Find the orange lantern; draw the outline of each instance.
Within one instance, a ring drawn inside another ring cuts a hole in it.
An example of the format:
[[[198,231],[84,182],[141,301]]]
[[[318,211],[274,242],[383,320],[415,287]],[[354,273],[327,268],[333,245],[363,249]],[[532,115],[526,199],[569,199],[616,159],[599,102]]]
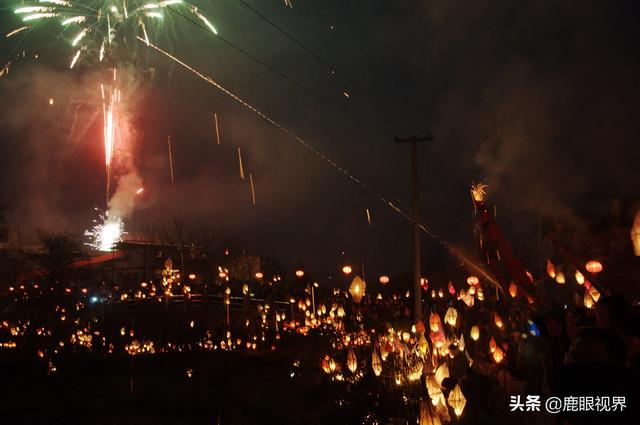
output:
[[[342,267],[342,270],[343,274],[348,275],[352,273],[352,267],[350,265],[346,265]]]
[[[492,353],[494,353],[497,347],[496,341],[495,341],[494,337],[491,337],[489,345],[490,351]]]
[[[575,278],[576,282],[580,285],[583,285],[585,281],[584,275],[579,271],[577,269],[575,273]]]
[[[502,329],[502,328],[504,325],[502,318],[499,316],[497,312],[495,313],[494,314],[494,322],[498,328]]]
[[[357,369],[357,359],[355,353],[353,349],[349,349],[347,359],[347,365],[349,370],[353,373],[355,373]]]
[[[562,271],[558,271],[556,274],[555,279],[558,284],[565,284],[566,282],[565,276],[563,272]]]
[[[474,276],[469,276],[467,279],[467,283],[471,286],[476,286],[479,284],[479,280],[478,277]]]
[[[496,364],[499,364],[504,358],[504,353],[502,349],[498,347],[497,346],[493,352],[493,358]]]
[[[379,282],[383,285],[389,284],[390,280],[389,276],[385,275],[383,275],[379,277]]]
[[[512,298],[515,298],[517,295],[517,287],[515,283],[513,282],[512,281],[509,287],[509,293]]]
[[[548,276],[552,279],[554,279],[556,277],[556,273],[554,264],[549,260],[548,259],[546,265],[546,269]]]
[[[256,272],[255,274],[255,278],[259,280],[263,278],[264,276],[265,275],[261,272]]]
[[[296,277],[301,278],[303,277],[305,273],[304,272],[302,269],[297,269],[295,273]]]
[[[594,274],[600,273],[603,269],[603,264],[598,261],[594,260],[590,260],[592,261],[587,262],[585,266],[586,270]]]
[[[356,303],[360,303],[361,300],[364,295],[366,287],[366,283],[359,276],[355,276],[349,288],[349,291],[353,299]]]
[[[441,425],[441,422],[439,416],[435,410],[435,408],[431,407],[427,401],[420,401],[420,410],[419,425]]]
[[[375,350],[372,353],[372,368],[376,376],[380,376],[382,369],[382,362]]]
[[[438,332],[439,328],[440,328],[441,322],[440,318],[438,314],[434,312],[435,313],[431,313],[429,321],[430,325],[430,328],[432,332]]]

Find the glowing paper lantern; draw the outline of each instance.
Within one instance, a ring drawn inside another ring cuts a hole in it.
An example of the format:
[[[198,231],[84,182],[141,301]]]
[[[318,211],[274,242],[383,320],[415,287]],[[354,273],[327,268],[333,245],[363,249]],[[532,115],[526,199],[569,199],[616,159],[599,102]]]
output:
[[[580,285],[583,285],[585,281],[584,275],[579,271],[577,269],[575,273],[575,278],[576,282]]]
[[[427,291],[428,289],[429,284],[428,283],[428,279],[425,277],[424,277],[420,279],[420,283],[423,290]]]
[[[349,370],[353,373],[355,373],[357,369],[357,359],[355,353],[353,349],[349,349],[347,359],[347,365]]]
[[[631,239],[635,256],[640,256],[640,211],[639,209],[634,218],[634,222],[630,234]]]
[[[385,275],[383,275],[379,277],[379,282],[383,285],[389,284],[390,280],[389,276]]]
[[[501,329],[504,325],[502,318],[499,316],[497,312],[495,313],[494,314],[494,322],[497,327]]]
[[[562,271],[558,271],[556,274],[555,279],[558,284],[565,284],[566,282],[566,280],[563,272]]]
[[[430,328],[432,332],[436,332],[440,329],[441,321],[439,315],[434,312],[430,314],[429,325],[430,323]]]
[[[337,364],[334,359],[330,359],[329,362],[329,368],[332,373],[337,369]]]
[[[360,303],[361,300],[364,295],[366,287],[366,283],[358,276],[355,276],[349,288],[349,291],[353,299],[356,303]]]
[[[458,342],[458,348],[460,351],[464,351],[466,346],[465,339],[464,341],[464,336],[465,335],[461,334],[459,339]]]
[[[408,332],[403,332],[402,335],[402,339],[404,343],[408,343],[411,337],[410,333]]]
[[[450,406],[454,409],[455,414],[459,417],[462,413],[466,404],[466,399],[463,394],[458,384],[457,383],[453,390],[449,393],[448,402]]]
[[[499,364],[504,358],[504,353],[501,348],[498,347],[497,346],[493,352],[493,358],[496,364]]]
[[[440,419],[438,415],[433,407],[431,407],[429,403],[425,401],[421,401],[420,406],[419,425],[441,425]]]
[[[551,279],[555,279],[556,277],[556,273],[554,264],[549,260],[547,260],[546,266],[546,270],[548,275]]]
[[[375,350],[372,353],[372,368],[376,376],[380,376],[382,369],[382,362]]]
[[[594,260],[590,260],[592,261],[587,262],[585,266],[586,270],[594,274],[600,273],[603,269],[603,264],[598,261]]]
[[[435,375],[435,379],[439,386],[441,386],[444,379],[450,377],[450,375],[448,367],[446,363],[442,363],[436,370]]]
[[[321,360],[321,362],[320,364],[323,371],[328,374],[332,372],[331,371],[329,367],[329,358],[330,357],[326,356]]]
[[[346,265],[342,267],[342,270],[343,274],[348,275],[352,273],[352,267],[350,265]]]
[[[255,278],[258,279],[258,280],[263,278],[264,276],[265,275],[261,272],[256,272],[255,274]]]
[[[429,352],[429,348],[428,343],[424,335],[425,334],[421,334],[418,343],[418,349],[420,353],[424,356],[425,355]]]
[[[455,295],[456,291],[456,290],[452,282],[450,281],[449,280],[448,286],[448,290],[451,295]]]
[[[497,347],[496,341],[495,341],[494,337],[491,337],[489,345],[490,351],[492,353],[494,353]]]
[[[583,301],[584,307],[588,308],[589,309],[593,308],[594,302],[593,298],[591,296],[588,291],[589,290],[585,290]]]
[[[589,289],[589,293],[592,298],[593,298],[594,302],[598,302],[600,297],[600,294],[595,287],[591,286]]]
[[[444,321],[451,326],[454,327],[456,326],[457,318],[457,312],[455,308],[451,307],[449,307],[445,314]]]
[[[417,333],[423,334],[425,331],[425,326],[423,321],[421,320],[417,320],[415,325],[415,329]]]
[[[440,384],[436,380],[435,376],[431,375],[426,380],[426,384],[429,396],[431,400],[433,406],[437,405],[443,397]]]
[[[517,295],[517,284],[516,286],[515,282],[511,282],[510,286],[509,287],[509,293],[512,298],[515,298]]]
[[[467,279],[467,283],[471,286],[476,286],[479,284],[479,280],[478,277],[474,276],[469,276]]]
[[[296,277],[301,278],[303,277],[305,273],[304,272],[302,269],[297,269],[295,273]]]
[[[479,327],[476,325],[475,325],[471,327],[470,334],[471,338],[475,341],[476,341],[479,339],[480,333]]]

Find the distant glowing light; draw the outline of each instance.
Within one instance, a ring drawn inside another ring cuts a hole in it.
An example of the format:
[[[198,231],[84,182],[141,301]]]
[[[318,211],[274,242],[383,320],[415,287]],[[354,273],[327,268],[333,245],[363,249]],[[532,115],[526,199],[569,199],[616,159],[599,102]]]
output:
[[[592,261],[587,262],[585,267],[590,273],[594,273],[595,274],[599,273],[603,270],[603,266],[601,262],[594,260],[590,260]]]

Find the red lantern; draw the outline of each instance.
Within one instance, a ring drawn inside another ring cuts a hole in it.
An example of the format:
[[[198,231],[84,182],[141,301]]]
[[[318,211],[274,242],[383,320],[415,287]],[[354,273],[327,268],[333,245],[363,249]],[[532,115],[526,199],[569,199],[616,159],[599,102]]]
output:
[[[592,261],[587,262],[585,267],[588,272],[595,274],[600,273],[603,269],[603,264],[598,261],[594,260],[590,260]]]
[[[450,281],[449,280],[448,287],[449,292],[451,295],[455,295],[456,292],[455,287],[454,287],[452,282]]]
[[[420,283],[423,290],[427,291],[428,289],[428,279],[424,277],[420,279]]]

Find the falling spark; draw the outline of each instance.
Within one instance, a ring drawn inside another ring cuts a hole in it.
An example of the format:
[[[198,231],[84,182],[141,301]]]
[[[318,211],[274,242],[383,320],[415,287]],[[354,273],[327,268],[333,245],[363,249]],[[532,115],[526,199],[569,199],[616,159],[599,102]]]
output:
[[[216,135],[217,144],[220,145],[221,142],[220,139],[219,127],[218,122],[217,113],[214,113],[214,121],[215,125]]]
[[[191,11],[215,34],[217,35],[218,33],[216,29],[206,17],[200,13],[196,6],[192,6]]]
[[[120,217],[110,215],[108,210],[104,215],[100,214],[100,219],[92,229],[85,231],[85,235],[91,237],[91,242],[86,244],[100,251],[111,251],[117,243],[121,241],[124,233],[124,223]]]
[[[286,6],[290,7],[288,8],[293,8],[291,0],[284,0],[285,7]]]
[[[371,219],[370,212],[368,208],[366,208],[366,214],[369,227],[371,228]]]
[[[256,203],[255,191],[253,179],[251,173],[249,173],[249,177],[251,190],[252,196],[252,202],[254,206]]]
[[[241,150],[239,146],[237,148],[238,153],[239,167],[240,176],[244,181],[245,177],[243,167],[241,152]]]
[[[350,98],[350,94],[349,93],[345,91],[344,93],[343,91],[343,94],[346,98]]]
[[[173,156],[171,140],[170,136],[169,134],[167,139],[168,143],[168,150],[169,158],[170,172],[171,182],[173,185],[174,181],[174,177],[173,160]]]
[[[140,188],[136,191],[136,195],[137,195],[141,194],[144,190],[144,188],[140,187],[142,188]]]

